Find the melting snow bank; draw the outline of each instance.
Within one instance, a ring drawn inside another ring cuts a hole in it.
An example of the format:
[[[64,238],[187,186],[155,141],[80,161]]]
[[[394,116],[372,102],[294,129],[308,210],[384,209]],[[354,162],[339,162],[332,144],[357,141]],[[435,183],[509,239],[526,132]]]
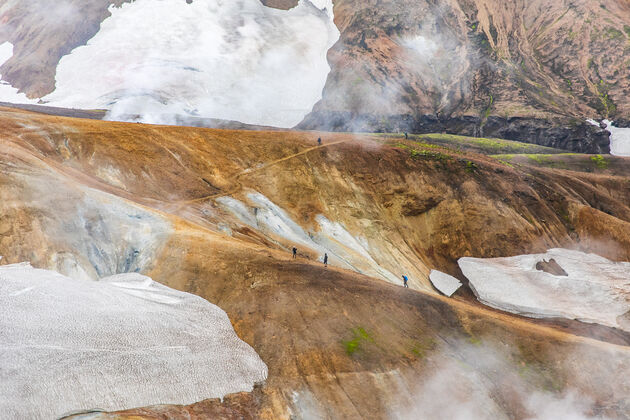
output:
[[[2,76],[0,74],[0,102],[5,102],[23,104],[36,104],[38,101],[29,99],[25,94],[21,93],[7,82],[1,80]],[[0,45],[0,67],[13,56],[13,46],[10,42],[5,42]]]
[[[55,106],[94,109],[110,109],[109,119],[174,124],[179,116],[217,118],[255,124],[291,127],[299,123],[321,97],[330,68],[327,61],[327,53],[340,36],[333,20],[332,0],[301,0],[297,6],[287,11],[265,7],[259,0],[195,0],[189,4],[181,0],[137,0],[118,7],[110,7],[111,16],[102,23],[100,31],[85,46],[77,48],[60,60],[56,76],[56,90],[43,99]]]
[[[606,129],[610,134],[610,144],[611,154],[617,156],[630,156],[630,128],[619,128],[614,126],[614,122],[605,119],[602,123],[606,124]],[[589,118],[588,122],[598,127],[601,125],[596,121]]]
[[[429,277],[431,281],[435,288],[445,295],[450,297],[463,285],[460,281],[454,277],[444,273],[436,270],[432,270]]]
[[[0,267],[0,407],[1,417],[32,419],[57,417],[71,411],[98,408],[110,411],[159,404],[188,404],[237,392],[252,390],[254,383],[266,380],[267,367],[252,348],[237,337],[225,312],[200,297],[176,291],[138,274],[122,274],[95,281],[77,281],[52,271],[34,269],[28,263]]]
[[[463,273],[469,279],[471,289],[482,303],[501,310],[536,318],[567,318],[619,328],[630,331],[630,263],[615,263],[597,255],[562,249],[552,249],[546,253],[494,259],[460,258],[459,265]],[[566,272],[569,276],[556,276],[536,269],[536,262],[553,258]]]

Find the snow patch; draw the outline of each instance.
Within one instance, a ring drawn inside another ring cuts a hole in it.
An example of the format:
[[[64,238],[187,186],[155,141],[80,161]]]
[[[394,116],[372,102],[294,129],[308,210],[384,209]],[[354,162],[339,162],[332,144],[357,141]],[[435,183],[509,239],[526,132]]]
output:
[[[610,134],[610,151],[611,155],[620,156],[630,156],[630,128],[621,128],[615,127],[614,122],[609,120],[603,120],[602,122],[607,125],[606,129]],[[600,127],[600,123],[592,119],[588,119],[587,122],[595,126]]]
[[[251,209],[244,203],[238,200],[231,197],[226,196],[217,198],[216,201],[226,210],[236,216],[237,219],[248,226],[254,228],[258,228],[258,223],[255,215]]]
[[[436,270],[432,270],[430,274],[429,278],[435,288],[445,295],[451,297],[463,284],[456,278],[445,273]]]
[[[28,264],[0,266],[0,302],[2,309],[0,320],[0,411],[4,417],[33,419],[56,418],[70,411],[98,408],[110,411],[159,404],[189,404],[209,398],[221,398],[227,394],[252,390],[254,384],[266,380],[267,367],[252,348],[237,337],[225,312],[200,297],[174,290],[136,273],[118,275],[97,281],[75,280],[52,271],[34,269]]]
[[[330,221],[324,215],[319,215],[315,218],[320,227],[320,232],[317,236],[318,242],[328,248],[331,252],[347,261],[354,262],[352,263],[354,270],[364,274],[375,275],[395,284],[401,284],[398,277],[378,264],[373,258],[370,253],[365,238],[356,238],[345,229],[340,223]],[[360,269],[366,262],[368,267]],[[362,264],[358,264],[361,260]]]
[[[303,230],[301,226],[294,222],[283,209],[276,205],[263,195],[258,193],[250,193],[246,196],[256,207],[255,214],[259,227],[297,244],[301,244],[310,247],[315,246],[315,249],[321,253],[324,250],[316,244],[307,233]]]
[[[608,120],[604,120],[604,122],[607,126],[606,130],[610,132],[611,134],[610,138],[611,142],[611,154],[617,156],[630,156],[630,128],[619,128],[614,126],[614,122]]]
[[[630,312],[630,263],[616,263],[597,255],[563,249],[551,249],[546,253],[503,258],[484,259],[474,258],[460,258],[459,267],[470,282],[470,286],[480,302],[498,309],[535,318],[567,318],[623,329],[630,332],[630,327],[622,318]],[[556,276],[536,269],[536,262],[553,258],[566,272],[569,276]]]
[[[21,93],[7,82],[2,80],[2,76],[0,73],[0,102],[5,102],[23,104],[36,104],[38,100],[31,100],[23,93]],[[0,66],[7,62],[13,55],[13,45],[9,42],[0,43]]]
[[[341,35],[333,22],[332,0],[301,0],[297,6],[287,11],[269,8],[257,0],[196,0],[190,4],[180,0],[137,0],[110,9],[111,16],[102,22],[100,30],[85,46],[77,48],[61,59],[57,69],[56,90],[43,99],[52,105],[66,107],[110,109],[108,119],[173,124],[179,120],[174,116],[217,118],[257,124],[291,127],[298,124],[320,98],[330,69],[327,60],[327,53]]]

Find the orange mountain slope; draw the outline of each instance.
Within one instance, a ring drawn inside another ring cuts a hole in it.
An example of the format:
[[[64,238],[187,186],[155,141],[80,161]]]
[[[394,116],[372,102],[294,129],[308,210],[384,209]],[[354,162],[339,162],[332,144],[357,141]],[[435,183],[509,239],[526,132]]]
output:
[[[482,308],[465,288],[452,299],[438,296],[426,276],[434,267],[460,277],[455,261],[461,256],[492,257],[540,251],[557,246],[595,250],[612,259],[627,260],[630,256],[630,187],[627,160],[611,157],[606,168],[567,155],[554,157],[568,167],[510,162],[456,148],[436,146],[417,139],[305,132],[252,132],[127,124],[46,116],[6,108],[0,111],[0,252],[2,263],[24,261],[86,279],[128,271],[139,271],[168,286],[202,296],[226,311],[240,337],[254,348],[269,367],[269,379],[253,392],[184,407],[164,405],[115,414],[95,413],[92,418],[306,418],[403,418],[439,415],[459,406],[489,418],[527,418],[537,413],[537,406],[560,404],[578,395],[583,413],[627,419],[630,390],[623,374],[630,366],[629,338],[617,330],[556,322],[541,323]],[[410,275],[410,291],[388,275]],[[319,261],[323,250],[331,255],[331,266],[325,268]],[[289,249],[296,245],[299,259],[292,260]]]

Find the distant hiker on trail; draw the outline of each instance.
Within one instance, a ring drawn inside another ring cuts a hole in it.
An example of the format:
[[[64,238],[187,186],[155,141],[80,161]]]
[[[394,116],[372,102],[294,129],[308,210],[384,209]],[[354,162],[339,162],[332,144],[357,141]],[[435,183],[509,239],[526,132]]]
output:
[[[321,146],[322,144],[322,140],[320,136],[317,141],[318,141],[318,145]]]
[[[402,276],[404,283],[404,287],[407,288],[408,288],[408,279],[406,275],[402,275]]]
[[[298,248],[294,247],[292,248],[293,258],[294,260],[297,256],[297,249]]]
[[[328,261],[328,257],[327,253],[325,253],[323,263],[324,261],[324,265],[327,266]]]
[[[405,139],[408,139],[408,133],[406,132],[404,133]]]

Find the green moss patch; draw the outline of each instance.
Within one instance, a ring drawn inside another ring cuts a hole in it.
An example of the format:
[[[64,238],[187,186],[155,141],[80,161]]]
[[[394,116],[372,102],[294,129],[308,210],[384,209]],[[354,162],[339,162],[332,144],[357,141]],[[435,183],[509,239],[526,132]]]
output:
[[[370,343],[375,341],[370,334],[362,327],[355,327],[351,331],[353,338],[347,341],[342,341],[346,354],[350,356],[354,355],[356,352],[360,351],[362,347],[366,343]]]

